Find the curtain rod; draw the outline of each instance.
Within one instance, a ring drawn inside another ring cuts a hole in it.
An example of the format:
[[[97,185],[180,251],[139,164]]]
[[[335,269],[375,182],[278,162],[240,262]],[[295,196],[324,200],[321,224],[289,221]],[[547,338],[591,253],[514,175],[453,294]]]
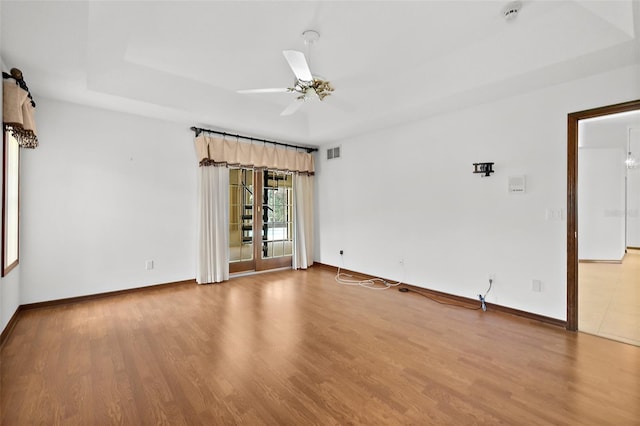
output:
[[[214,130],[195,127],[191,127],[190,130],[194,131],[197,138],[202,132],[218,134],[219,135],[233,137],[252,141],[261,142],[282,146],[293,148],[306,150],[307,153],[318,151],[317,148],[302,146],[295,145],[279,142],[257,138],[235,134],[232,134],[220,131]]]

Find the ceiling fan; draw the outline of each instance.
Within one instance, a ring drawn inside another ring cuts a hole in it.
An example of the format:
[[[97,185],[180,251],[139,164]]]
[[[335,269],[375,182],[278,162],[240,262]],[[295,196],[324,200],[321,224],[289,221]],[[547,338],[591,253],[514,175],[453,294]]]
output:
[[[329,96],[334,89],[330,82],[312,74],[304,53],[294,50],[284,50],[283,54],[295,76],[296,80],[291,88],[271,88],[239,90],[236,92],[242,94],[267,93],[294,93],[297,95],[293,102],[286,107],[280,114],[282,116],[290,115],[296,112],[303,104],[307,100],[317,99],[321,101],[327,96]],[[306,30],[302,35],[306,45],[310,46],[316,42],[319,38],[319,33],[312,30]]]

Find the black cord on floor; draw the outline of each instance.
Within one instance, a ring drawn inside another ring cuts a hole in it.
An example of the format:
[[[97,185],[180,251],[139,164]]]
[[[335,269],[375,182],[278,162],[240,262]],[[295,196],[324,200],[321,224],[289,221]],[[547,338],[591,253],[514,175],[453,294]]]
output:
[[[412,292],[420,295],[426,298],[439,304],[444,305],[452,306],[466,309],[471,310],[480,310],[482,306],[478,307],[472,307],[466,306],[459,304],[444,302],[437,299],[425,293],[407,287],[403,287],[398,290],[404,292]]]

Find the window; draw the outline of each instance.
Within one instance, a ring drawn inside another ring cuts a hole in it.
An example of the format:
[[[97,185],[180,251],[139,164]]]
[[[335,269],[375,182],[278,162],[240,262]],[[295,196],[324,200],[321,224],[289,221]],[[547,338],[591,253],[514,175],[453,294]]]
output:
[[[254,190],[253,179],[254,171],[251,169],[242,168],[240,169],[230,169],[229,208],[229,232],[230,254],[230,262],[249,261],[253,259],[253,195]]]
[[[293,225],[292,186],[292,175],[289,173],[274,171],[264,171],[263,206],[262,259],[286,256],[292,256]]]
[[[2,276],[6,276],[10,271],[18,265],[19,257],[19,175],[20,157],[18,141],[8,131],[4,131],[3,143],[4,147],[3,164],[3,190],[2,243]]]

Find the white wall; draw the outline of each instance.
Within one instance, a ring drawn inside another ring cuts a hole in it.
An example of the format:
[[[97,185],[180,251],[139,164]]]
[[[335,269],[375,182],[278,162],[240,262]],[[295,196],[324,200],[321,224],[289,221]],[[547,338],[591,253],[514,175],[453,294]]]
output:
[[[579,203],[579,258],[593,260],[620,260],[623,255],[625,246],[638,247],[633,243],[640,244],[640,174],[637,169],[627,170],[624,164],[630,138],[636,138],[638,146],[632,149],[637,157],[640,152],[640,111],[590,119],[579,121],[579,144],[580,148],[578,197]],[[625,209],[627,210],[626,242],[624,232]],[[626,201],[625,205],[625,176],[627,176]],[[603,148],[616,150],[612,151],[602,150]]]
[[[623,258],[625,251],[625,168],[624,164],[625,154],[623,148],[625,138],[620,143],[621,148],[580,148],[578,162],[578,245],[578,257],[582,260],[596,260],[619,261]]]
[[[495,273],[495,285],[487,300],[506,306],[560,319],[566,319],[566,233],[567,113],[640,98],[640,67],[628,67],[623,69],[452,113],[433,117],[393,129],[341,141],[343,158],[329,162],[321,152],[318,163],[317,182],[318,201],[316,260],[325,264],[341,265],[339,250],[344,249],[343,264],[345,268],[389,278],[402,279],[411,284],[472,298],[487,289],[487,273]],[[507,178],[511,175],[526,175],[526,194],[507,194]],[[486,178],[472,174],[472,162],[494,161],[496,173]],[[542,280],[542,292],[532,292],[532,279]],[[553,212],[562,211],[562,219],[547,219],[547,209]],[[404,269],[398,262],[405,259]]]
[[[197,164],[193,146],[193,135],[188,126],[39,98],[37,114],[40,148],[22,153],[22,167],[21,304],[113,291],[194,278],[196,252],[195,222],[196,216],[196,176]],[[154,270],[145,270],[146,260],[154,260]]]
[[[630,118],[628,122],[618,119],[617,121],[614,114],[613,118],[599,117],[595,119],[579,120],[579,147],[583,148],[617,148],[626,150],[628,137],[628,123],[634,120]]]
[[[0,278],[0,333],[4,330],[9,321],[16,311],[20,304],[20,273],[21,267],[20,264],[15,268],[5,277]],[[3,157],[4,149],[0,145],[0,168],[3,163]],[[0,69],[6,72],[2,59],[0,57]],[[0,185],[3,185],[3,173],[0,173]],[[2,115],[2,104],[0,101],[0,118]],[[0,100],[2,97],[2,87],[0,87]]]

